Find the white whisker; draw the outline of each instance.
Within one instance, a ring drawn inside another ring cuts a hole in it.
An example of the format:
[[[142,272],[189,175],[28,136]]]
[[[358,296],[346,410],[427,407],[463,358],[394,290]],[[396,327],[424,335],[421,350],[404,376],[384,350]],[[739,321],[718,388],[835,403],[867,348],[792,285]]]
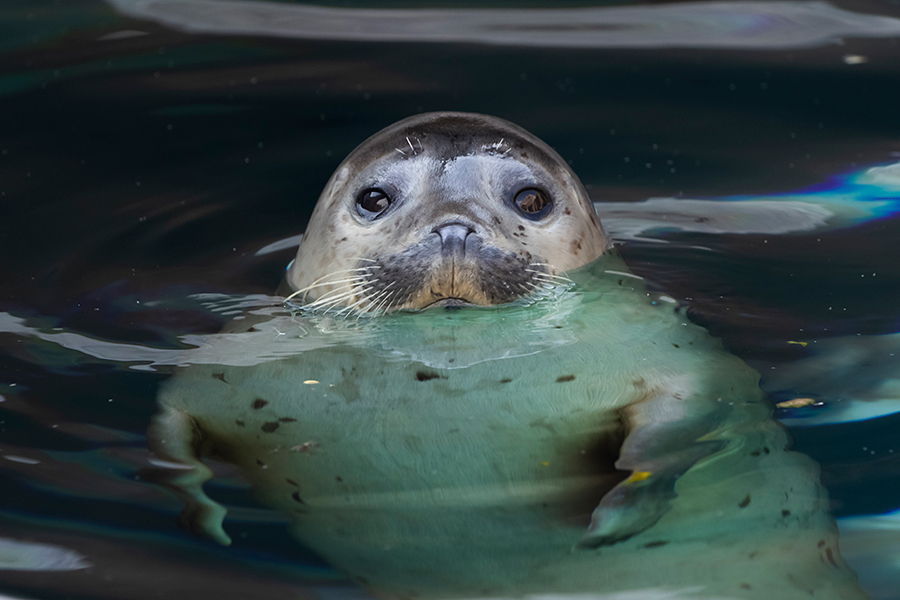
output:
[[[370,304],[365,308],[366,312],[376,312],[381,302],[392,294],[393,292],[389,291],[389,288],[396,283],[395,281],[391,282],[377,294],[372,298]]]
[[[380,314],[387,314],[388,309],[391,305],[391,301],[396,293],[397,290],[392,290],[375,308],[376,317],[379,310],[384,311]]]
[[[374,304],[378,302],[390,292],[385,288],[376,293],[366,295],[360,302],[365,304],[358,312],[357,321],[364,315],[373,312],[372,308]]]
[[[351,312],[351,311],[362,303],[366,301],[367,297],[363,297],[356,302],[341,309],[334,314],[337,316],[347,313]]]
[[[309,304],[304,306],[304,308],[313,309],[319,309],[326,305],[332,307],[346,299],[352,297],[358,293],[360,293],[355,289],[350,289],[352,290],[333,296],[329,296],[327,295]]]

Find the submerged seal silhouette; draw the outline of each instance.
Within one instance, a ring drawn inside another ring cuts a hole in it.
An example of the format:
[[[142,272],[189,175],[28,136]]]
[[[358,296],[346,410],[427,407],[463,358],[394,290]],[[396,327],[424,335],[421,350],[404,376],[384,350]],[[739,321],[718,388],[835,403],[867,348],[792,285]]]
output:
[[[386,598],[504,598],[541,596],[591,598],[772,599],[860,600],[866,597],[838,553],[836,529],[813,461],[786,449],[787,434],[772,418],[755,372],[667,302],[657,302],[612,251],[580,183],[557,154],[528,133],[497,118],[439,112],[404,120],[367,140],[344,161],[326,187],[285,283],[310,311],[263,307],[232,320],[225,335],[209,336],[183,370],[163,385],[147,439],[162,471],[156,476],[184,500],[183,525],[227,545],[226,508],[207,495],[202,485],[214,476],[204,457],[236,464],[263,502],[290,516],[293,535],[335,566]],[[376,316],[368,319],[333,318],[354,311]],[[460,310],[435,310],[433,306],[465,306]]]
[[[405,119],[367,139],[344,160],[326,186],[315,209],[295,259],[287,274],[287,281],[296,294],[315,307],[351,306],[363,313],[451,304],[497,305],[529,295],[559,273],[590,263],[610,247],[584,187],[563,159],[545,143],[511,122],[484,115],[446,112],[423,114]]]

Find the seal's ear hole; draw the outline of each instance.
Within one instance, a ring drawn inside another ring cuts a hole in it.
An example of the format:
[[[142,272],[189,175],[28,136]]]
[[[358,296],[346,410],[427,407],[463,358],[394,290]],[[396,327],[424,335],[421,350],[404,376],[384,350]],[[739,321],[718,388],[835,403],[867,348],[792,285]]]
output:
[[[369,220],[375,219],[389,207],[392,201],[391,197],[383,190],[379,188],[367,188],[361,192],[357,197],[357,208],[360,215]]]
[[[515,197],[514,202],[516,206],[523,215],[531,219],[541,219],[549,213],[552,207],[552,203],[548,195],[541,190],[533,188],[527,188],[518,192]]]

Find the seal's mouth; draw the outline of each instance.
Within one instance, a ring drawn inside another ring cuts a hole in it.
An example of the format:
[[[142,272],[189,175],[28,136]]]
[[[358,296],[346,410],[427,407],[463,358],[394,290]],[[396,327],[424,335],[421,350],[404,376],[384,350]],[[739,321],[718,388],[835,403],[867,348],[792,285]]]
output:
[[[466,306],[475,306],[474,304],[463,299],[452,297],[450,298],[444,298],[426,306],[422,309],[443,307],[446,308],[460,308]]]

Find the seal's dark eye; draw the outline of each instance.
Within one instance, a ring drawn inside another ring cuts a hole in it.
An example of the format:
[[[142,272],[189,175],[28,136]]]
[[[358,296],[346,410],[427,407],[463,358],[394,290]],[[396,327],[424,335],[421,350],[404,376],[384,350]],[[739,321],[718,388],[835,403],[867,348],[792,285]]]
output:
[[[514,202],[517,208],[527,217],[531,219],[540,219],[547,215],[552,207],[552,203],[547,195],[543,191],[531,188],[527,188],[518,192],[515,197]]]
[[[371,220],[376,218],[389,207],[391,203],[391,199],[384,190],[377,188],[369,188],[362,191],[357,198],[357,205],[359,213],[364,217]]]

